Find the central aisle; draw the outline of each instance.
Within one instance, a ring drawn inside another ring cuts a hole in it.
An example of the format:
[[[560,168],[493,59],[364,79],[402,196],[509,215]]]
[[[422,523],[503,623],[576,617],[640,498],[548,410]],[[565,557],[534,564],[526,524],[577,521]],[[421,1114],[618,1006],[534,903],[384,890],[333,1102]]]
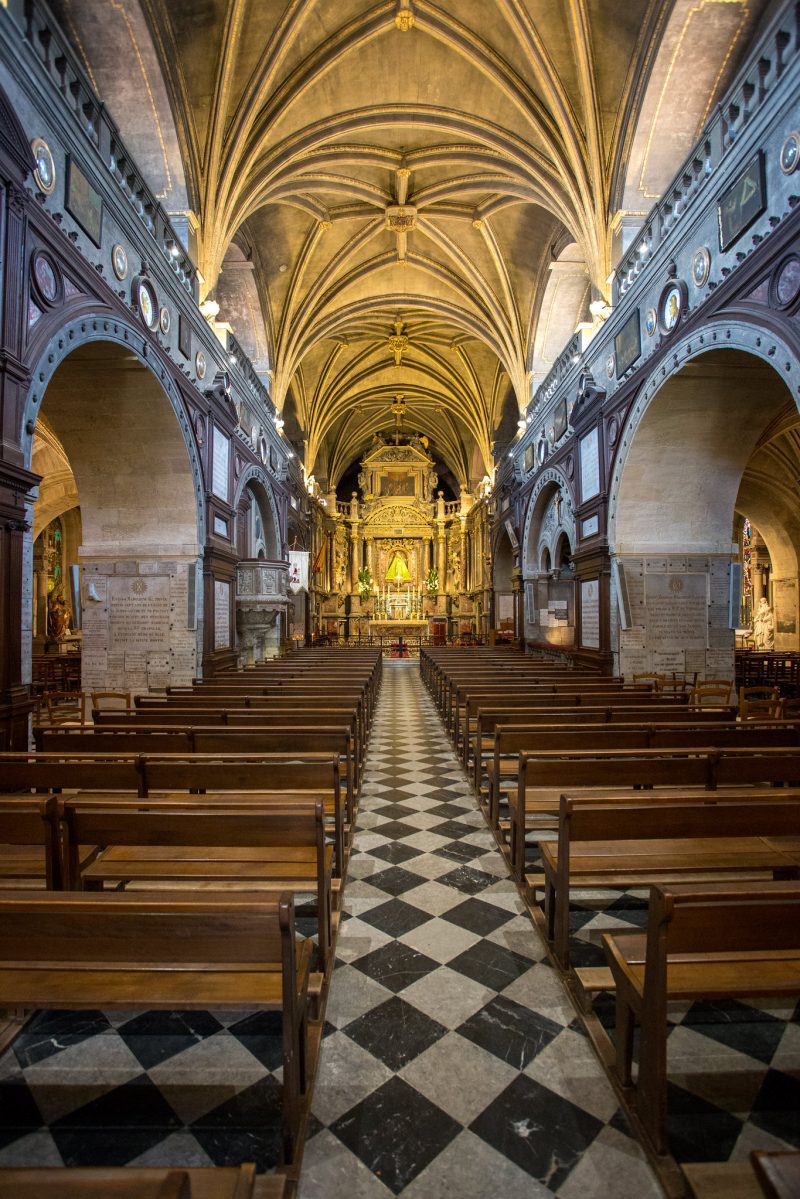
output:
[[[526,912],[421,681],[417,662],[387,662],[368,755],[320,1061],[302,1173],[300,1199],[443,1199],[457,1195],[461,1199],[534,1199],[553,1194],[574,1199],[650,1199],[661,1194],[558,979],[546,963],[543,945]]]

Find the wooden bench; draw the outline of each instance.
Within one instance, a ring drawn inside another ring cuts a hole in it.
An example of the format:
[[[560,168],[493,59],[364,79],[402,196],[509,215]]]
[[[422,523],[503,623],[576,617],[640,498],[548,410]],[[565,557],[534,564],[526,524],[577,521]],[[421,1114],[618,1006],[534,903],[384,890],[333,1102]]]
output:
[[[667,788],[672,790],[698,788],[713,791],[721,787],[780,785],[800,785],[800,752],[782,749],[688,748],[620,750],[557,751],[520,754],[517,789],[509,794],[510,836],[510,860],[515,877],[522,882],[525,870],[526,832],[530,816],[545,814],[550,816],[559,811],[561,795],[578,789],[603,794],[613,790]]]
[[[142,808],[142,801],[63,800],[65,884],[69,890],[103,889],[106,884],[119,889],[134,884],[150,889],[165,885],[219,885],[315,895],[319,949],[318,970],[325,976],[331,967],[331,848],[324,845],[323,803],[294,803],[284,806],[205,808],[199,796],[180,804],[171,800]],[[86,845],[98,847],[90,857],[85,854]]]
[[[7,799],[0,796],[0,883],[18,886],[23,880],[50,890],[61,889],[62,875],[57,803],[53,797]]]
[[[721,876],[751,876],[797,877],[800,870],[800,805],[796,792],[769,791],[688,792],[662,796],[632,792],[593,798],[564,795],[561,800],[557,840],[540,843],[543,872],[546,932],[558,964],[566,970],[570,963],[569,916],[571,889],[622,889],[683,880],[706,881]]]
[[[795,883],[755,884],[653,887],[646,933],[610,932],[603,935],[603,943],[616,987],[616,1071],[621,1084],[632,1091],[636,1111],[645,1134],[659,1154],[666,1151],[668,1002],[676,1000],[719,1000],[763,997],[794,1000],[800,997],[800,887]],[[634,1089],[632,1081],[633,1033],[636,1022],[641,1028],[638,1075]]]
[[[192,1167],[188,1168],[104,1167],[81,1168],[71,1167],[0,1168],[0,1199],[284,1199],[286,1180],[284,1175],[256,1175],[254,1163],[232,1167]]]
[[[128,893],[0,893],[0,1006],[46,1009],[198,1010],[277,1011],[283,1015],[283,1083],[282,1146],[285,1163],[294,1161],[302,1097],[306,1084],[306,1045],[310,944],[295,941],[293,900],[288,892],[277,900],[233,893],[224,896],[175,892],[162,896]]]
[[[747,1160],[693,1163],[684,1165],[683,1171],[689,1190],[690,1199],[776,1199],[796,1199],[800,1194],[800,1151],[765,1151],[753,1150]]]

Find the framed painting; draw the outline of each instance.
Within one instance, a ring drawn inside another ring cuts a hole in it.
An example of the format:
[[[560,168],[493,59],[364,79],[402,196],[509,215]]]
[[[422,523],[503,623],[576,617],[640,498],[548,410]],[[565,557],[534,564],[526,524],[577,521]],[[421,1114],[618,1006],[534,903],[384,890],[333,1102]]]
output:
[[[567,404],[566,399],[562,399],[556,407],[554,412],[553,425],[554,440],[556,444],[567,430],[568,421]]]
[[[103,209],[102,198],[90,182],[74,158],[70,155],[67,160],[65,208],[97,247],[101,247]]]
[[[718,214],[720,249],[725,252],[754,222],[766,207],[766,190],[764,152],[759,150],[729,189],[724,193],[718,204]]]
[[[191,327],[189,321],[183,314],[179,314],[178,333],[178,347],[181,354],[185,359],[189,359],[191,355]]]
[[[638,359],[641,353],[641,338],[639,312],[637,308],[631,315],[616,335],[614,341],[616,369],[616,377],[620,378]]]

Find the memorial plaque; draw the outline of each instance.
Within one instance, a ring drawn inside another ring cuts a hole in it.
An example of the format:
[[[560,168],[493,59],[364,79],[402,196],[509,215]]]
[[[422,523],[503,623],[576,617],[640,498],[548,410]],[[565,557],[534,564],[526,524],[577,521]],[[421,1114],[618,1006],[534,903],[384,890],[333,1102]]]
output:
[[[654,651],[653,656],[653,671],[664,675],[677,674],[683,676],[685,669],[685,652],[682,648],[668,651]]]
[[[585,538],[592,536],[598,533],[599,529],[599,517],[596,515],[583,520],[581,528],[581,535]]]
[[[599,580],[581,581],[581,646],[589,648],[599,648],[600,644],[599,595]]]
[[[646,579],[647,642],[651,651],[669,652],[678,649],[705,649],[708,643],[708,615],[707,576],[703,574],[647,574]]]
[[[214,643],[215,649],[230,648],[230,583],[226,581],[215,580],[214,585]]]
[[[514,604],[513,595],[501,594],[497,596],[498,621],[502,622],[505,621],[513,622],[514,618]]]
[[[585,501],[599,494],[600,488],[599,449],[598,432],[596,427],[580,440],[580,458],[581,500]]]
[[[126,576],[109,578],[109,647],[127,654],[155,650],[169,650],[170,630],[169,579],[165,576],[151,577]]]
[[[230,444],[229,438],[218,428],[214,426],[213,437],[212,480],[212,493],[216,496],[227,501],[228,497]]]

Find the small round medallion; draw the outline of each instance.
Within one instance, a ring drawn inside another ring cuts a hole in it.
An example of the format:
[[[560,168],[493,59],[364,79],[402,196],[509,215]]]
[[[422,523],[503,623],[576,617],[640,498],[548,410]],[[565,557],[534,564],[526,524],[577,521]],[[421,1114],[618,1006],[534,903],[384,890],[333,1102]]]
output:
[[[797,168],[800,163],[800,132],[794,130],[785,139],[781,147],[779,158],[779,164],[781,169],[784,174],[792,174]]]
[[[148,280],[141,279],[137,282],[136,295],[140,316],[147,327],[153,329],[156,323],[158,308],[154,289]]]
[[[162,334],[166,336],[169,332],[171,324],[171,317],[169,309],[165,306],[162,306],[159,315],[159,324]]]
[[[708,248],[704,247],[699,247],[693,254],[691,262],[691,273],[694,284],[698,287],[704,286],[708,279],[710,271],[711,260]]]
[[[655,308],[651,307],[646,311],[644,323],[647,335],[651,337],[655,334],[657,327],[657,314]]]
[[[206,359],[202,349],[196,352],[195,363],[195,368],[198,379],[202,380],[205,378],[207,367]]]
[[[542,465],[546,459],[548,454],[548,446],[547,441],[543,435],[537,444],[537,460],[540,466]]]
[[[608,379],[613,379],[615,375],[615,356],[611,353],[606,360],[606,371]]]
[[[56,266],[50,255],[42,251],[34,253],[31,264],[32,280],[37,297],[41,301],[46,305],[55,305],[59,299],[61,294],[61,280]]]
[[[36,164],[34,175],[34,180],[41,191],[46,194],[51,194],[54,190],[56,178],[55,165],[49,146],[41,138],[34,138],[31,143],[31,148]]]
[[[669,334],[676,328],[680,321],[684,303],[683,288],[678,282],[669,283],[663,291],[659,303],[659,324],[663,333]]]
[[[126,278],[128,271],[128,260],[126,250],[121,244],[117,243],[112,248],[112,268],[117,279],[121,281]]]
[[[797,255],[793,254],[781,261],[774,274],[771,285],[771,302],[773,306],[782,309],[791,307],[800,295],[800,259]]]
[[[266,465],[269,455],[269,448],[267,440],[265,436],[261,435],[258,439],[258,452],[262,463]]]

